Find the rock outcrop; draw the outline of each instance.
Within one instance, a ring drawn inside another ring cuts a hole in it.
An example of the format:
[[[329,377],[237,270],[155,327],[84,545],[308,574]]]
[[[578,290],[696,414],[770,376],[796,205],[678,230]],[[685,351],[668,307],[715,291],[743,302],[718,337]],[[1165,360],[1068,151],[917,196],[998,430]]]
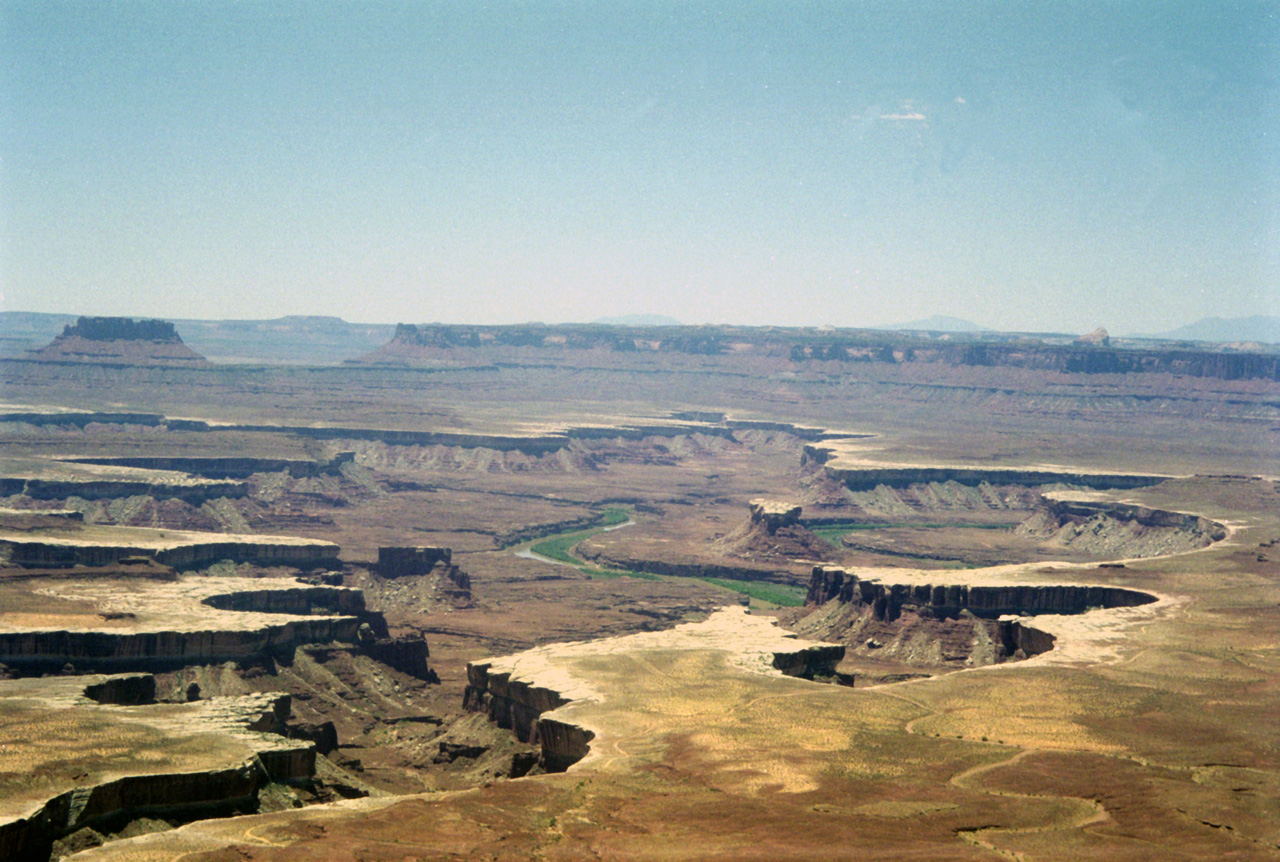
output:
[[[258,628],[209,631],[149,631],[37,630],[0,632],[0,661],[13,670],[28,674],[56,672],[70,662],[78,670],[113,672],[137,670],[161,670],[188,665],[239,661],[277,654],[284,655],[301,644],[356,641],[361,620],[354,617],[315,617],[264,625]]]
[[[329,542],[281,536],[253,536],[123,527],[102,527],[76,530],[53,529],[31,530],[0,529],[0,557],[12,565],[30,568],[49,568],[111,565],[129,557],[148,557],[164,565],[179,569],[198,567],[222,560],[230,560],[268,565],[292,565],[308,568],[336,566],[339,546]]]
[[[150,727],[157,740],[168,736],[175,745],[185,743],[191,750],[186,768],[175,772],[149,765],[152,761],[165,762],[162,752],[121,769],[113,764],[95,764],[95,757],[86,758],[87,771],[79,776],[54,782],[53,794],[20,812],[7,801],[6,810],[0,811],[0,858],[17,862],[47,862],[53,841],[86,828],[101,828],[124,820],[147,817],[180,821],[256,810],[258,791],[269,783],[298,783],[314,776],[316,748],[310,740],[289,740],[278,735],[290,713],[289,695],[254,694],[182,706],[179,724],[169,717],[174,706],[134,707],[145,711],[131,715],[131,721]],[[118,718],[118,713],[102,712],[85,725],[82,744],[92,746],[98,734]],[[65,692],[47,692],[42,696],[55,706],[60,697],[83,714],[97,706],[90,701],[73,702]],[[194,745],[194,734],[219,734],[225,741],[211,747]],[[0,687],[0,699],[24,695],[11,683]],[[78,681],[72,678],[65,684],[74,687]],[[107,736],[100,743],[115,744]]]
[[[438,563],[451,564],[451,549],[443,547],[421,546],[379,546],[377,568],[378,574],[385,578],[428,574]]]
[[[154,676],[150,674],[126,674],[111,676],[85,687],[84,696],[98,703],[129,706],[149,704],[155,702],[156,685]]]
[[[151,341],[159,343],[182,343],[173,323],[155,319],[136,320],[122,317],[79,317],[76,324],[65,325],[62,336],[67,338],[76,337],[94,341]]]
[[[751,523],[763,527],[769,535],[774,535],[780,527],[792,526],[799,523],[802,507],[796,504],[760,499],[755,499],[749,503]]]
[[[109,317],[80,317],[76,324],[70,325],[47,346],[29,353],[29,359],[45,362],[84,362],[114,365],[160,365],[198,367],[211,365],[206,359],[183,343],[172,323],[156,320]]]
[[[803,507],[794,503],[756,499],[749,502],[749,519],[712,544],[713,549],[719,554],[758,564],[772,562],[786,564],[800,561],[807,563],[832,559],[833,549],[829,544],[811,532],[799,522]],[[760,573],[740,573],[729,576],[738,579],[760,579]],[[766,576],[762,579],[792,580],[789,576],[780,575],[775,578]]]
[[[941,484],[952,482],[967,486],[989,485],[994,486],[1033,486],[1065,484],[1094,489],[1133,489],[1157,484],[1174,477],[1152,474],[1091,472],[1035,468],[1011,468],[991,466],[930,466],[861,464],[840,462],[836,448],[816,443],[805,445],[802,454],[802,466],[821,465],[829,476],[845,485],[851,491],[870,491],[882,485],[891,488],[905,488],[914,485]]]
[[[860,659],[874,667],[883,662],[930,671],[979,666],[1026,658],[1054,649],[1055,636],[1028,621],[1038,614],[1079,614],[1098,609],[1132,607],[1154,603],[1157,598],[1138,590],[1090,585],[996,584],[963,584],[893,583],[886,577],[861,577],[850,570],[834,567],[815,567],[806,604],[807,615],[797,620],[796,627],[801,633],[846,643]]]
[[[396,670],[421,680],[436,682],[440,681],[429,668],[429,649],[427,641],[419,636],[402,636],[391,638],[379,638],[362,645],[363,650],[374,659]]]
[[[248,485],[243,482],[169,478],[164,473],[158,473],[153,477],[121,478],[45,478],[16,476],[0,477],[0,494],[7,496],[22,495],[35,500],[64,500],[73,496],[88,500],[117,499],[135,496],[149,496],[159,500],[174,499],[198,506],[205,502],[222,498],[239,498],[248,495]]]
[[[1099,608],[1128,607],[1152,603],[1156,597],[1140,591],[1116,587],[1073,585],[1015,585],[981,586],[964,584],[938,585],[911,583],[887,583],[879,578],[861,578],[850,570],[836,567],[819,566],[814,568],[805,606],[817,606],[833,601],[863,605],[871,608],[877,620],[894,620],[908,607],[924,616],[940,618],[953,617],[964,611],[983,618],[995,618],[1003,615],[1076,614]]]
[[[1048,546],[1065,548],[1113,557],[1136,558],[1182,553],[1205,547],[1226,537],[1228,532],[1224,525],[1198,515],[1105,501],[1094,501],[1065,498],[1046,498],[1041,510],[1018,526],[1017,532],[1037,539]]]
[[[1106,328],[1099,327],[1090,333],[1083,335],[1076,339],[1074,343],[1088,345],[1095,345],[1105,347],[1110,346],[1110,338]]]
[[[154,470],[180,472],[212,479],[244,479],[256,473],[288,472],[292,478],[306,478],[338,474],[343,466],[354,461],[355,453],[342,452],[329,459],[321,461],[294,459],[234,457],[182,457],[178,456],[116,457],[84,457],[60,459],[66,463],[71,463],[126,467]],[[237,493],[220,494],[216,496],[242,496],[245,492],[241,490]],[[231,487],[246,488],[239,483],[234,483]]]
[[[111,673],[163,670],[193,664],[209,664],[286,655],[300,645],[335,642],[357,644],[362,624],[378,631],[375,637],[386,637],[386,626],[380,615],[365,611],[362,593],[348,588],[311,586],[283,579],[258,580],[204,577],[169,581],[137,581],[108,586],[91,581],[61,581],[42,587],[47,594],[95,604],[100,610],[96,616],[51,617],[32,627],[20,616],[12,620],[0,614],[0,662],[22,675],[57,672],[69,663],[76,669]],[[414,669],[420,667],[407,652],[402,663]],[[101,697],[116,697],[104,689]]]

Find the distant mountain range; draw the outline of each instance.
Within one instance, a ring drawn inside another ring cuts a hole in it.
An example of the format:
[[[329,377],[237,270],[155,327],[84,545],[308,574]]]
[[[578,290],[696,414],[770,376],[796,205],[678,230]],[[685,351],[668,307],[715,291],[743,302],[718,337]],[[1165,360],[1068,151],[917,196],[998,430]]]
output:
[[[1272,315],[1255,315],[1246,317],[1230,318],[1208,317],[1170,331],[1143,335],[1136,334],[1132,337],[1218,342],[1247,342],[1280,343],[1280,317]]]
[[[869,327],[873,329],[889,331],[903,331],[907,330],[918,331],[945,332],[977,332],[990,331],[989,329],[971,321],[954,317],[939,315],[934,315],[926,318],[893,325],[888,325]]]
[[[682,325],[680,321],[671,317],[655,314],[633,314],[629,315],[602,317],[590,322],[594,324],[622,326],[678,326]]]

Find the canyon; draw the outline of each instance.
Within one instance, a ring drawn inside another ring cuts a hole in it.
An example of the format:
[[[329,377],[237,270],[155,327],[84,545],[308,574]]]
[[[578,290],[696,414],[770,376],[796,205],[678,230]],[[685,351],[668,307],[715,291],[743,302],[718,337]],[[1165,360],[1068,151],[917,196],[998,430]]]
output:
[[[711,327],[387,326],[385,346],[317,365],[165,360],[187,326],[83,321],[64,334],[117,352],[0,358],[0,724],[0,856],[25,860],[379,858],[661,858],[677,846],[700,858],[1150,858],[1270,858],[1280,846],[1273,729],[1280,568],[1280,399],[1265,355],[1069,339],[986,336],[952,342],[936,335]],[[261,326],[219,328],[220,356],[284,354]]]

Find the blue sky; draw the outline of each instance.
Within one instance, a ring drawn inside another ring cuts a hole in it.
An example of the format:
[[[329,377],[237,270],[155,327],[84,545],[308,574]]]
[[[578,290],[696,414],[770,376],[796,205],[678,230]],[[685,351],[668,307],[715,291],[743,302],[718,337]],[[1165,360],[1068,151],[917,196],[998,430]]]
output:
[[[0,272],[3,309],[221,319],[332,313],[353,321],[560,322],[631,313],[663,313],[691,323],[860,326],[947,313],[1003,330],[1153,332],[1205,317],[1280,312],[1280,3],[1023,3],[151,2],[0,2]]]

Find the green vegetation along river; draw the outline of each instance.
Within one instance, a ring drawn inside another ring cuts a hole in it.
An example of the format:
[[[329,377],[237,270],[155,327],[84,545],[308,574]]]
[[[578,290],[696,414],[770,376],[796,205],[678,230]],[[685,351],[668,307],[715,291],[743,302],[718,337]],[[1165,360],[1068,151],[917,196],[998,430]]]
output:
[[[601,568],[574,556],[571,551],[579,542],[605,531],[621,528],[633,523],[627,510],[612,508],[602,513],[598,526],[555,534],[531,543],[517,547],[514,552],[518,556],[569,565],[592,578],[631,577],[652,580],[669,579],[673,577],[633,571]],[[807,592],[803,587],[756,581],[740,581],[718,578],[697,578],[703,582],[722,589],[745,595],[767,606],[790,607],[802,606]]]

